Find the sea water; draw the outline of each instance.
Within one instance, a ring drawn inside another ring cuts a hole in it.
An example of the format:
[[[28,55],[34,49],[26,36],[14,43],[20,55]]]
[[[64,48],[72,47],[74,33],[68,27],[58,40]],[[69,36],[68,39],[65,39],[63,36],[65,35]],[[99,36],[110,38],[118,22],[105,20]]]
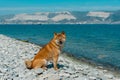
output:
[[[54,32],[58,32],[65,31],[67,38],[66,37],[66,42],[64,47],[64,51],[75,56],[77,58],[86,58],[93,61],[107,65],[111,65],[120,68],[120,25],[118,24],[84,24],[80,25],[74,24],[44,24],[40,25],[0,25],[0,34],[3,34],[13,38],[25,40],[27,40],[30,42],[41,45],[44,45],[50,41],[53,37]]]

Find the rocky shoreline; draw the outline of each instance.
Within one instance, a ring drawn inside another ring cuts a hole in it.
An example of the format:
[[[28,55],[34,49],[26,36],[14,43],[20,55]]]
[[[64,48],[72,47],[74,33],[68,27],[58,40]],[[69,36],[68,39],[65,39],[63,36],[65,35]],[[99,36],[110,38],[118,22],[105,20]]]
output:
[[[32,59],[33,57],[38,51],[41,47],[37,45],[25,42],[20,41],[3,35],[0,35],[0,80],[120,80],[120,75],[118,74],[114,74],[116,73],[105,69],[101,66],[97,67],[94,66],[94,67],[90,65],[83,62],[79,62],[63,54],[60,55],[59,62],[58,61],[59,70],[57,71],[54,70],[51,62],[48,63],[48,69],[44,71],[41,69],[33,70],[35,69],[30,70],[25,67],[24,61],[27,59]]]

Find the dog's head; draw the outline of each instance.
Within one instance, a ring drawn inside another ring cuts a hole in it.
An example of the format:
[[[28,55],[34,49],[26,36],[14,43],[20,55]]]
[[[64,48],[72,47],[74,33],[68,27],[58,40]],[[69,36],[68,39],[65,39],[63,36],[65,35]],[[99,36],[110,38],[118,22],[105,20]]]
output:
[[[60,46],[62,46],[66,40],[66,36],[64,31],[60,32],[62,33],[54,33],[54,39],[56,44]]]

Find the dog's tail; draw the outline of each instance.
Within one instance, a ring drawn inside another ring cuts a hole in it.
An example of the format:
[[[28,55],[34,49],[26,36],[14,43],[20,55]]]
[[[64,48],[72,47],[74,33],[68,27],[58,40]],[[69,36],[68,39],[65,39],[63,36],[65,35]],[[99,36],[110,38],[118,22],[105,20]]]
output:
[[[30,59],[26,60],[25,59],[25,64],[28,69],[32,69],[32,60],[28,60]]]

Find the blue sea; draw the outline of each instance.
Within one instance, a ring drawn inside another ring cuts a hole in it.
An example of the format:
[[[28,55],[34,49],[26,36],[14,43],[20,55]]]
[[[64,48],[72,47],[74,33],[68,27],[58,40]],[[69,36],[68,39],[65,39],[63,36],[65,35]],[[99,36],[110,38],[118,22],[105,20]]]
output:
[[[45,24],[41,25],[0,25],[0,34],[3,34],[13,38],[24,40],[28,40],[30,42],[40,45],[44,45],[50,41],[53,37],[53,33],[55,32],[59,32],[64,31],[66,32],[67,39],[66,40],[65,46],[63,50],[64,51],[68,53],[66,54],[71,54],[75,57],[79,59],[81,58],[85,58],[92,61],[102,64],[107,65],[109,65],[120,68],[120,24],[86,24],[82,25],[70,24],[69,25],[67,24],[63,25],[65,24]]]

